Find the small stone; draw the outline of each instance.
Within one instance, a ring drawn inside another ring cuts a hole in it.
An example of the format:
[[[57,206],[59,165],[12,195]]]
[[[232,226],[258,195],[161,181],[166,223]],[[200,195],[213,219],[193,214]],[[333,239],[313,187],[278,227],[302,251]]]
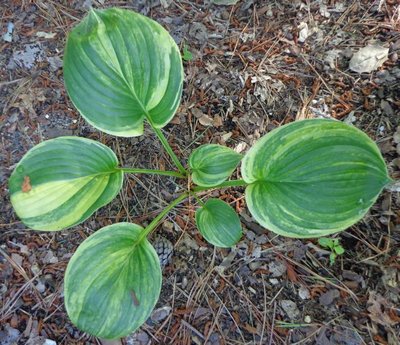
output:
[[[279,277],[283,275],[286,271],[286,265],[281,261],[277,260],[269,263],[268,268],[271,273],[272,277]]]
[[[290,300],[282,300],[280,303],[280,304],[282,308],[285,312],[289,318],[290,320],[294,320],[298,318],[300,316],[300,312],[295,302],[294,302]]]
[[[146,332],[142,331],[139,331],[135,333],[128,336],[125,340],[127,345],[144,345],[148,344],[150,340],[149,336]]]
[[[32,264],[31,268],[31,272],[35,275],[38,275],[39,274],[41,270],[38,265],[39,264],[36,263]]]
[[[306,287],[302,286],[301,286],[298,291],[298,293],[299,297],[303,300],[311,298],[310,297],[310,293],[308,289]]]
[[[49,339],[46,339],[43,344],[44,345],[56,345],[58,344],[54,341]]]
[[[21,255],[14,253],[11,254],[11,259],[19,266],[21,266],[23,261],[23,257]]]
[[[48,250],[48,251],[43,259],[43,262],[49,264],[59,263],[57,262],[59,261],[58,258],[53,254],[55,253],[51,250]]]
[[[156,323],[158,323],[166,319],[171,312],[172,308],[169,306],[164,306],[153,311],[151,315],[151,320]]]
[[[275,278],[271,278],[270,280],[269,278],[269,282],[273,285],[278,285],[279,284],[279,280]]]
[[[311,323],[312,320],[310,316],[308,315],[306,315],[304,319],[305,322],[307,323]]]
[[[39,279],[36,285],[36,288],[39,293],[44,293],[46,289],[46,287],[44,283],[40,280]]]

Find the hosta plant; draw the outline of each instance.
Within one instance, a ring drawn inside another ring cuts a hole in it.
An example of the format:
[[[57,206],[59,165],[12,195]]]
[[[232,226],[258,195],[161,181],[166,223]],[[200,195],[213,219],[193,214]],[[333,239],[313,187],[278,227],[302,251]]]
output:
[[[19,218],[31,229],[43,231],[56,231],[69,228],[84,221],[100,208],[113,200],[120,192],[125,174],[158,174],[186,180],[181,194],[146,227],[130,223],[118,223],[100,229],[84,241],[70,260],[66,271],[64,292],[66,309],[71,320],[79,328],[98,337],[110,339],[122,337],[136,330],[149,316],[159,297],[162,277],[158,256],[147,237],[173,207],[192,196],[198,203],[195,218],[198,229],[207,241],[218,247],[231,247],[242,237],[240,218],[230,205],[217,198],[202,201],[198,194],[210,189],[244,186],[246,203],[254,219],[267,229],[283,236],[303,238],[320,237],[344,230],[361,219],[366,213],[390,179],[383,159],[375,143],[359,130],[338,121],[321,119],[293,122],[272,131],[260,139],[243,157],[228,147],[212,144],[200,146],[191,153],[187,164],[182,163],[170,147],[161,130],[173,117],[179,105],[182,91],[183,73],[181,54],[176,44],[164,28],[153,20],[131,11],[113,8],[104,10],[93,10],[69,33],[64,54],[64,77],[68,95],[82,116],[94,127],[114,136],[130,137],[142,135],[145,121],[151,127],[176,166],[174,171],[153,170],[137,167],[122,167],[110,148],[93,140],[77,137],[61,137],[43,142],[29,150],[13,171],[9,183],[12,204]],[[240,163],[242,180],[229,179]]]

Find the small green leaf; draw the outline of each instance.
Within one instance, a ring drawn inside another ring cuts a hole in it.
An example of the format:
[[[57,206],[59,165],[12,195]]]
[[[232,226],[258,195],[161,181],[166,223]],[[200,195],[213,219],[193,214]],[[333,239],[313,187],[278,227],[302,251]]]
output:
[[[332,266],[335,262],[337,256],[336,255],[334,252],[332,252],[329,257],[330,259],[330,265]]]
[[[319,245],[326,248],[330,248],[331,247],[333,243],[332,244],[332,239],[323,237],[324,238],[319,238],[318,241]]]
[[[218,247],[226,248],[231,247],[239,241],[242,235],[242,230],[239,218],[235,210],[226,203],[218,199],[209,199],[205,204],[196,211],[196,224],[203,237],[210,243]]]
[[[295,122],[276,129],[259,140],[245,155],[242,165],[242,177],[249,185],[246,189],[246,202],[253,217],[262,225],[275,233],[290,237],[306,238],[324,236],[346,229],[361,219],[376,200],[384,186],[390,181],[385,163],[376,144],[365,134],[356,128],[338,121],[315,119]]]
[[[17,214],[24,224],[33,229],[38,230],[52,231],[64,229],[80,223],[86,219],[101,207],[109,203],[119,192],[122,186],[123,178],[123,172],[114,169],[118,166],[118,161],[113,151],[104,145],[92,140],[76,137],[60,137],[55,139],[44,141],[28,151],[16,167],[9,180],[9,186],[12,204]]]
[[[344,248],[340,245],[336,246],[334,248],[335,253],[339,255],[343,254],[345,252]]]
[[[80,329],[95,336],[107,339],[114,339],[123,337],[133,332],[143,324],[151,313],[159,297],[161,287],[162,277],[159,259],[154,249],[146,238],[141,239],[140,235],[145,230],[136,224],[124,223],[118,223],[103,228],[92,235],[83,242],[72,257],[66,270],[64,290],[66,308],[71,321]]]
[[[193,151],[189,158],[189,163],[192,173],[192,179],[195,184],[206,187],[216,186],[226,180],[233,172],[241,160],[242,156],[231,149],[224,146],[213,144],[206,144],[199,147]]]
[[[103,10],[92,10],[70,33],[67,40],[64,56],[64,75],[67,91],[72,101],[83,117],[93,126],[109,134],[126,137],[137,136],[143,134],[143,122],[145,118],[155,128],[162,128],[172,119],[179,104],[182,90],[183,72],[181,56],[177,45],[165,29],[155,21],[129,10],[111,8]]]
[[[185,44],[184,43],[183,50],[182,59],[185,61],[191,61],[193,59],[193,55],[189,50],[187,45]]]

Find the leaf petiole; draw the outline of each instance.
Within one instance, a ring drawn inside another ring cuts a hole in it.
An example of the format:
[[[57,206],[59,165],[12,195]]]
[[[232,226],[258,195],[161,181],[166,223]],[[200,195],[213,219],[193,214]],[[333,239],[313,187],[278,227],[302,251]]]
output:
[[[152,127],[155,133],[161,142],[164,148],[167,152],[182,175],[186,176],[187,172],[172,149],[163,133],[162,133],[161,129],[160,129],[153,126]]]
[[[169,211],[180,203],[184,200],[190,195],[187,192],[182,194],[164,209],[159,213],[157,217],[153,219],[149,225],[145,228],[140,236],[140,238],[138,238],[138,242],[139,242],[143,239],[156,228],[162,219],[166,216]]]
[[[141,174],[155,174],[160,175],[171,176],[181,178],[185,178],[185,176],[179,172],[173,171],[155,170],[149,169],[133,168],[129,168],[117,167],[116,170],[123,171],[124,173]]]
[[[195,192],[189,192],[191,197],[192,195],[201,206],[204,206],[205,204],[196,194]]]
[[[196,186],[192,188],[192,191],[195,192],[205,191],[208,190],[221,188],[239,186],[245,186],[249,185],[242,179],[238,179],[240,180],[234,180],[226,181],[220,184],[215,186],[209,187]]]

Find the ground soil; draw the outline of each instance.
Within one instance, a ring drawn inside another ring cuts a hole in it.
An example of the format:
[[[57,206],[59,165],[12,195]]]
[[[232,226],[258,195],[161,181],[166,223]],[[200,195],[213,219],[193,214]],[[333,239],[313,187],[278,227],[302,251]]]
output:
[[[181,48],[186,47],[194,56],[184,63],[185,79],[182,103],[174,119],[163,131],[177,154],[184,162],[193,148],[205,143],[220,143],[243,153],[261,136],[280,125],[304,118],[331,117],[358,127],[378,143],[394,180],[400,176],[399,116],[400,96],[400,6],[396,0],[320,0],[242,1],[230,6],[216,5],[206,1],[104,1],[1,0],[0,4],[1,36],[5,34],[10,22],[14,25],[11,43],[0,36],[0,198],[0,344],[7,344],[69,344],[100,344],[100,340],[80,332],[69,320],[63,304],[63,276],[70,257],[85,238],[103,226],[120,221],[128,221],[146,224],[174,197],[180,182],[168,177],[129,176],[118,198],[79,226],[55,233],[29,231],[14,215],[8,195],[7,180],[15,165],[30,148],[43,140],[64,135],[78,135],[98,140],[114,149],[123,165],[161,169],[172,168],[168,157],[151,131],[147,129],[144,136],[129,139],[117,138],[99,132],[82,119],[67,97],[63,82],[62,59],[66,35],[85,14],[91,4],[97,8],[115,6],[132,9],[153,18],[167,28]],[[328,253],[314,240],[297,240],[277,236],[256,224],[246,209],[241,188],[205,193],[226,200],[239,211],[245,234],[235,249],[215,249],[201,238],[194,224],[195,200],[184,203],[170,214],[152,237],[161,236],[172,242],[175,252],[163,271],[163,288],[155,313],[137,333],[122,341],[130,344],[400,344],[399,282],[400,202],[398,193],[385,190],[365,218],[353,227],[337,235],[346,251],[331,266]],[[348,68],[354,53],[373,42],[389,48],[387,62],[370,72],[358,73]]]

